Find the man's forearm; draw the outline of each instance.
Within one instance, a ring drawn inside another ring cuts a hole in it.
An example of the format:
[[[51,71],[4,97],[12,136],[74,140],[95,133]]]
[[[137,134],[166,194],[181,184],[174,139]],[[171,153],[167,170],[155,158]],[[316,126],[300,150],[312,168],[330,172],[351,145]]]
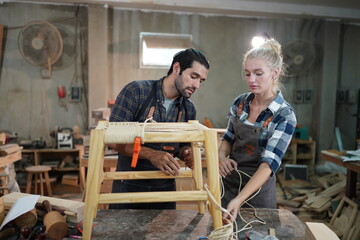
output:
[[[126,156],[133,156],[134,144],[109,144],[108,146],[114,150]],[[156,150],[154,150],[152,149],[147,147],[141,146],[141,149],[139,154],[139,158],[141,159],[145,159],[149,160],[152,153],[153,155]]]

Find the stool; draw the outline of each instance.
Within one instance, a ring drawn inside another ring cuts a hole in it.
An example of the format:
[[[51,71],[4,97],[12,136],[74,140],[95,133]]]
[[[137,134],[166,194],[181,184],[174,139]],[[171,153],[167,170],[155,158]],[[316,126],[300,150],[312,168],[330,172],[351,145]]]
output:
[[[37,184],[39,177],[40,179],[40,187],[41,195],[44,195],[44,190],[43,188],[44,178],[45,180],[48,196],[52,196],[52,191],[50,183],[49,176],[48,172],[52,169],[51,168],[50,166],[41,165],[38,165],[34,166],[28,167],[24,170],[26,170],[28,174],[28,179],[26,189],[26,193],[30,193],[32,183],[32,179],[34,175],[34,184],[35,194],[37,194]]]
[[[187,123],[149,123],[117,122],[99,121],[97,127],[91,131],[88,168],[88,176],[92,176],[86,179],[84,223],[82,240],[90,240],[93,223],[99,204],[124,203],[169,202],[186,201],[194,201],[198,202],[199,214],[205,214],[205,202],[209,202],[209,211],[212,216],[214,229],[219,229],[222,225],[222,215],[219,206],[221,202],[220,191],[220,179],[217,150],[218,148],[217,143],[216,130],[207,128],[196,121],[190,121]],[[182,142],[191,143],[191,147],[193,155],[194,167],[192,170],[185,170],[176,176],[168,176],[160,171],[126,171],[104,172],[104,151],[106,144],[121,143],[133,143],[136,136],[143,136],[144,143],[151,142],[155,143],[168,142]],[[101,185],[104,181],[114,180],[139,179],[170,179],[189,178],[194,179],[195,185],[195,190],[187,191],[139,192],[115,193],[101,193],[100,189]],[[203,144],[205,151],[207,167],[208,183],[208,187],[205,192],[203,185],[201,154],[200,147]]]

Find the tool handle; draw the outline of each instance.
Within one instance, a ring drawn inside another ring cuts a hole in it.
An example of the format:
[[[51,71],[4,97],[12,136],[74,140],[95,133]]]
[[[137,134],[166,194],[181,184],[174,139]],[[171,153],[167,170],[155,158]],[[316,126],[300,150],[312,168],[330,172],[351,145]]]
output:
[[[48,200],[44,200],[42,204],[46,211],[47,212],[51,212],[52,210],[52,208],[50,202]]]
[[[6,239],[12,235],[14,232],[15,234],[15,228],[13,227],[9,227],[11,228],[7,228],[1,231],[0,234],[0,239]]]

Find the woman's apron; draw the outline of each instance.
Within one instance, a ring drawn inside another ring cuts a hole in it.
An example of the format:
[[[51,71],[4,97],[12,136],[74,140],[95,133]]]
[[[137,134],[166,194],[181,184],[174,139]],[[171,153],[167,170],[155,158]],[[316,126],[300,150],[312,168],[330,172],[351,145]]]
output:
[[[236,138],[231,150],[230,158],[236,161],[238,165],[237,169],[247,173],[250,177],[255,173],[260,163],[259,160],[261,157],[261,151],[258,145],[258,136],[261,129],[242,123],[238,117],[232,116],[233,119],[235,117],[233,127]],[[274,173],[265,183],[261,188],[261,190],[255,197],[248,201],[254,208],[276,208],[277,197],[276,186],[276,179]],[[249,177],[241,173],[242,181],[240,190],[239,191],[240,177],[236,171],[232,171],[230,175],[222,179],[224,184],[224,195],[222,199],[222,205],[225,209],[229,202],[238,195],[238,194],[249,181]],[[267,127],[267,124],[272,120],[270,119],[265,121],[263,127]],[[251,207],[245,203],[241,206],[245,208]]]

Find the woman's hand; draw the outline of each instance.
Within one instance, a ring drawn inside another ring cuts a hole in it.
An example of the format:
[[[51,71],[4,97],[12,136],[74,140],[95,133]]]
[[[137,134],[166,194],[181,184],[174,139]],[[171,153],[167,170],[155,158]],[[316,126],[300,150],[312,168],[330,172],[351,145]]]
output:
[[[237,169],[237,164],[234,160],[227,157],[220,157],[219,160],[219,168],[220,174],[222,177],[226,177],[226,176],[230,175],[233,170]]]
[[[227,209],[230,214],[230,215],[227,213],[223,213],[223,218],[230,220],[232,222],[234,222],[235,221],[241,205],[242,204],[242,200],[241,202],[240,198],[234,198],[234,199],[230,201],[227,207]]]

